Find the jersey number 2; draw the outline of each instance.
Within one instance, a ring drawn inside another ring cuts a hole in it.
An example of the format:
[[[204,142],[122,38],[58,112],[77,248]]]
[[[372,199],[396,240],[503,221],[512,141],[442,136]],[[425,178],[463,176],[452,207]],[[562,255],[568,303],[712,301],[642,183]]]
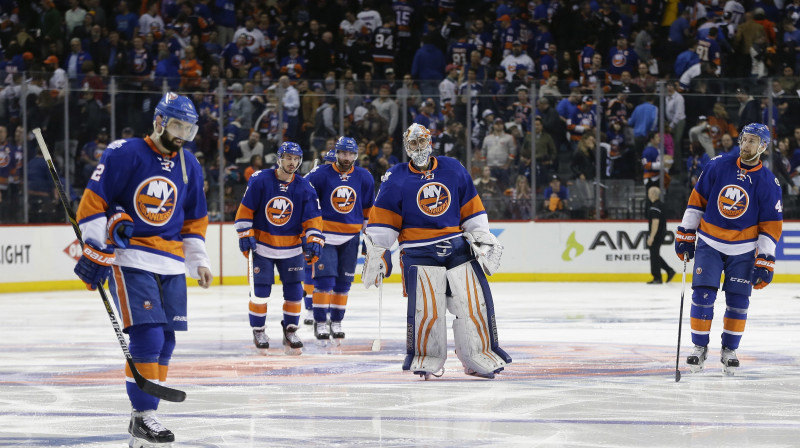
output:
[[[99,182],[104,170],[104,164],[98,164],[95,170],[91,176],[91,180],[97,181]]]

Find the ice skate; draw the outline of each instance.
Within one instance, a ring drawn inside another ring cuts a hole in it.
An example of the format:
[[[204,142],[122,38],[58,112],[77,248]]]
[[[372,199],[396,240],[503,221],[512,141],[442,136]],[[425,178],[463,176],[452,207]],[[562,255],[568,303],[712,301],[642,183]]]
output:
[[[439,377],[443,376],[444,372],[444,371],[443,367],[439,372],[435,373],[433,372],[418,370],[420,371],[413,371],[414,374],[419,376],[425,380],[426,381],[433,377],[439,378]]]
[[[265,328],[253,328],[253,338],[255,346],[260,349],[265,349],[269,348],[269,338],[265,332]]]
[[[329,326],[327,321],[323,322],[316,322],[314,328],[314,334],[317,339],[317,344],[323,347],[327,346],[330,336]]]
[[[174,434],[162,425],[155,414],[155,410],[143,411],[137,411],[133,410],[131,416],[128,431],[131,435],[129,443],[129,448],[134,448],[171,447],[174,440]]]
[[[345,337],[345,334],[342,329],[341,322],[332,321],[330,324],[330,334],[334,341],[337,345],[341,345],[342,341]]]
[[[495,372],[484,373],[480,373],[474,370],[467,367],[464,368],[464,373],[468,375],[483,378],[490,379],[494,379],[495,377]]]
[[[727,376],[734,376],[736,369],[740,366],[735,350],[733,350],[723,346],[721,350],[721,362],[723,365],[723,373]]]
[[[302,353],[303,343],[297,334],[298,326],[296,325],[291,325],[285,326],[282,320],[281,324],[283,329],[283,343],[286,354],[291,355],[299,355]]]
[[[306,316],[304,318],[303,323],[306,325],[314,325],[314,321],[313,310],[309,308],[306,312]]]
[[[704,362],[707,358],[707,347],[695,345],[693,352],[688,356],[686,361],[692,373],[696,373],[702,371],[704,368]]]

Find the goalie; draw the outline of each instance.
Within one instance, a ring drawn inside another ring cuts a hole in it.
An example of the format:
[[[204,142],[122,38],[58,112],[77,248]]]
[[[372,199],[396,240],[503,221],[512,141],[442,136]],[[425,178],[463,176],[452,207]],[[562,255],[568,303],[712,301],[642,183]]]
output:
[[[396,239],[400,243],[404,293],[408,297],[407,318],[407,354],[402,368],[428,379],[432,375],[440,377],[447,355],[446,309],[454,314],[453,328],[456,354],[463,365],[466,374],[493,379],[512,359],[499,346],[492,297],[485,274],[492,275],[498,268],[503,247],[489,231],[487,215],[467,170],[457,160],[447,157],[432,157],[430,130],[415,122],[403,134],[403,145],[412,162],[393,166],[383,177],[366,230],[366,257],[361,278],[367,288],[380,282],[391,273],[391,255],[389,249]]]

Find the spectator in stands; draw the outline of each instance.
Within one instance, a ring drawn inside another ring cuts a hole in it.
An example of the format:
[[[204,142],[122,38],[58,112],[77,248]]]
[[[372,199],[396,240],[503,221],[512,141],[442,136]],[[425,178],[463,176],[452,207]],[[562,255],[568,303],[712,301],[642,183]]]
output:
[[[155,86],[162,86],[164,81],[166,81],[171,91],[177,90],[180,84],[180,60],[176,54],[169,52],[167,43],[162,41],[158,43],[158,58],[155,65],[155,69],[153,74]]]
[[[476,189],[490,219],[502,219],[506,216],[503,215],[503,189],[496,178],[492,176],[492,171],[489,166],[484,166],[481,171],[481,176],[474,182]]]
[[[256,155],[264,156],[264,146],[262,142],[260,142],[260,134],[256,131],[251,131],[248,138],[249,139],[241,141],[238,143],[240,155],[234,162],[238,164],[252,163],[252,157]]]
[[[619,84],[620,75],[626,70],[629,74],[634,71],[634,68],[638,66],[639,57],[635,51],[628,47],[628,42],[627,37],[623,34],[619,34],[617,38],[617,45],[609,50],[609,61],[608,72],[612,79],[612,83]]]
[[[459,67],[453,64],[450,64],[445,68],[446,76],[441,82],[438,87],[439,93],[440,103],[443,108],[446,105],[455,106],[459,79],[460,78]]]
[[[63,34],[61,29],[62,19],[61,13],[55,6],[52,0],[43,0],[41,3],[42,12],[41,17],[41,35],[43,40],[42,45],[42,49],[47,49],[51,44],[55,45],[55,52],[61,55],[64,44],[62,40]]]
[[[739,152],[739,147],[736,142],[730,134],[726,133],[721,136],[721,148],[719,152],[721,154],[733,154],[738,156]]]
[[[680,162],[680,156],[682,149],[682,138],[685,128],[686,115],[685,110],[685,104],[683,96],[678,91],[678,86],[676,81],[668,81],[666,84],[665,109],[666,131],[671,134],[675,149],[676,161]]]
[[[721,141],[723,134],[729,134],[734,138],[738,138],[738,132],[734,125],[729,122],[728,115],[724,105],[721,103],[715,103],[712,114],[708,117],[709,131],[715,151],[718,153],[722,150],[722,145]]]
[[[491,170],[492,176],[496,178],[501,188],[505,188],[509,183],[511,165],[514,161],[516,157],[516,148],[513,137],[505,132],[505,124],[502,118],[498,117],[494,119],[492,126],[492,132],[484,138],[481,148],[486,158],[487,165]]]
[[[138,24],[138,35],[143,36],[152,33],[155,38],[158,39],[162,38],[165,30],[165,23],[159,11],[159,3],[157,2],[150,3],[146,12],[139,17]]]
[[[654,93],[656,89],[656,84],[657,80],[649,71],[648,66],[644,61],[640,61],[637,68],[637,75],[631,82],[636,85],[645,93]]]
[[[569,192],[566,186],[563,185],[558,175],[553,174],[550,178],[549,185],[544,191],[543,213],[542,216],[543,219],[568,219],[567,211],[569,207]]]
[[[402,106],[401,100],[406,97],[406,108],[414,108],[419,107],[422,101],[422,93],[410,74],[406,74],[403,79],[402,86],[397,90],[396,95],[399,104]],[[401,107],[401,111],[405,108]]]
[[[254,172],[258,171],[262,169],[264,164],[263,156],[260,154],[253,154],[249,160],[249,165],[244,171],[244,182],[247,183]]]
[[[543,185],[546,179],[549,179],[551,175],[558,172],[558,153],[553,137],[544,129],[542,118],[538,115],[534,122],[534,133],[536,140],[536,171],[537,187]],[[531,133],[527,133],[521,146],[520,153],[520,172],[529,176],[530,165],[531,161]]]
[[[115,24],[115,29],[120,33],[120,37],[125,41],[130,41],[134,36],[138,35],[138,25],[139,19],[137,15],[129,10],[128,5],[126,1],[121,1],[118,5],[118,14],[116,15],[114,20]]]
[[[388,132],[388,122],[380,115],[372,104],[368,104],[367,109],[368,111],[364,119],[359,122],[357,127],[359,135],[364,139],[369,142],[380,145],[389,137]]]
[[[584,96],[576,109],[568,119],[566,123],[566,127],[570,135],[571,145],[575,146],[585,134],[594,134],[599,122],[592,98],[588,96]]]
[[[633,127],[633,131],[635,140],[635,147],[637,153],[641,153],[650,138],[649,133],[655,130],[658,123],[658,108],[653,104],[655,99],[652,95],[648,95],[642,103],[635,108],[628,121],[628,125]]]
[[[689,130],[690,144],[694,146],[698,146],[711,158],[716,156],[712,138],[710,134],[710,128],[707,117],[704,115],[698,116],[698,123]]]
[[[439,48],[435,46],[433,36],[427,35],[423,37],[423,45],[418,49],[413,58],[411,72],[412,78],[420,81],[420,90],[424,96],[435,96],[437,92],[439,82],[444,78],[445,72],[445,55]]]
[[[528,220],[531,218],[532,199],[533,197],[530,185],[528,180],[525,176],[520,174],[516,178],[513,188],[506,190],[506,194],[510,200],[511,219]]]
[[[386,121],[388,125],[388,135],[394,137],[398,130],[399,114],[397,103],[390,96],[390,86],[385,84],[380,86],[379,91],[379,96],[375,101],[371,102],[377,111]]]
[[[80,39],[76,38],[70,39],[70,46],[71,50],[66,61],[66,70],[70,79],[78,79],[80,83],[82,72],[82,66],[84,61],[91,60],[91,55],[82,49],[82,45]]]
[[[559,78],[557,74],[552,74],[542,86],[539,90],[539,98],[547,98],[553,101],[558,101],[561,99],[562,95],[558,87]]]
[[[662,167],[664,172],[664,185],[666,189],[669,186],[670,178],[668,171],[671,166],[671,159],[668,159],[666,155],[663,158],[660,153],[659,146],[661,142],[661,134],[656,131],[651,131],[648,136],[648,144],[642,154],[643,181],[646,189],[659,185],[660,182]]]
[[[759,103],[749,94],[746,88],[743,87],[736,90],[736,98],[739,103],[739,114],[738,112],[739,119],[737,128],[742,129],[746,124],[753,123],[761,123],[761,112]]]
[[[575,179],[579,179],[584,181],[596,178],[595,152],[596,148],[596,143],[595,136],[591,134],[584,134],[578,144],[572,156],[570,169]]]
[[[690,148],[691,154],[687,159],[686,163],[687,183],[690,188],[694,188],[694,187],[707,164],[711,159],[700,144],[693,144]]]
[[[252,55],[247,48],[247,36],[241,33],[236,41],[231,42],[226,45],[221,55],[220,64],[220,68],[224,71],[228,69],[233,69],[235,74],[241,74],[240,78],[246,78],[249,71],[252,65]],[[290,43],[290,56],[284,59],[281,63],[281,71],[286,73],[295,78],[299,78],[305,62],[298,55],[296,49],[296,43],[293,51]]]

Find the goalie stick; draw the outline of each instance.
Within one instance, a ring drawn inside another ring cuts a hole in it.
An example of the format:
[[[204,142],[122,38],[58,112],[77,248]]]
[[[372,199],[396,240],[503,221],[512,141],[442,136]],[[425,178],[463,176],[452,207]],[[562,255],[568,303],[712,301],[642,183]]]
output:
[[[378,284],[379,298],[378,326],[378,338],[374,340],[371,349],[373,351],[381,351],[382,327],[382,307],[383,285],[383,274],[380,274],[380,279]]]
[[[137,386],[144,392],[157,398],[173,402],[181,402],[185,400],[186,393],[176,389],[169,388],[153,382],[142,376],[136,367],[129,350],[123,334],[112,307],[104,289],[103,285],[98,285],[98,290],[121,348],[125,356],[126,360]],[[36,128],[32,131],[44,156],[54,183],[57,188],[63,206],[77,238],[83,248],[84,244],[81,231],[78,225],[75,214],[70,205],[56,170],[40,129]]]

